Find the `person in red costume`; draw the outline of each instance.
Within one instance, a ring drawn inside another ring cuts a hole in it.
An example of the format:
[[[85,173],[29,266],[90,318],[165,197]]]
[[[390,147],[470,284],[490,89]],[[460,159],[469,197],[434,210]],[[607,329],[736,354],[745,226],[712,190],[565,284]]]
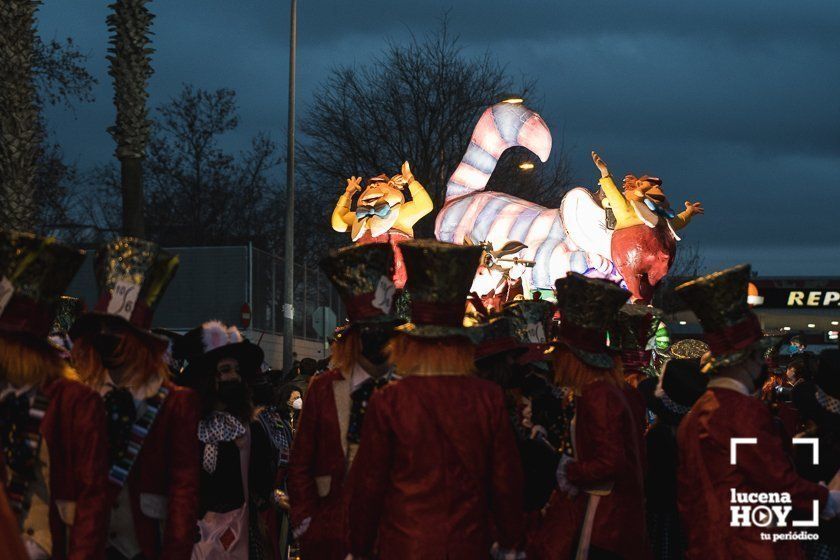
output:
[[[169,379],[170,373],[165,358],[169,340],[149,332],[153,313],[177,267],[178,259],[151,242],[134,238],[119,238],[98,249],[94,266],[100,297],[93,311],[80,316],[68,332],[73,343],[71,356],[84,382],[100,393],[107,413],[110,445],[110,526],[107,531],[109,559],[133,558],[177,560],[189,558],[195,541],[199,485],[199,446],[196,434],[200,413],[200,402],[194,390],[175,386]]]
[[[387,350],[401,380],[382,389],[371,398],[353,471],[350,495],[350,540],[352,557],[409,560],[433,558],[486,559],[496,539],[495,553],[502,554],[520,547],[523,535],[522,472],[513,433],[505,407],[502,390],[496,384],[473,376],[474,349],[468,329],[463,327],[466,298],[481,256],[481,249],[426,240],[404,242],[402,249],[408,274],[407,289],[411,295],[411,322],[398,328]]]
[[[687,530],[688,543],[686,559],[790,559],[803,557],[800,543],[790,540],[762,540],[762,533],[789,532],[791,519],[809,520],[821,513],[825,517],[835,517],[840,509],[840,493],[799,477],[785,451],[785,444],[766,405],[755,395],[769,375],[763,352],[776,341],[771,337],[764,337],[759,321],[747,305],[747,289],[751,274],[749,265],[741,265],[682,284],[675,291],[695,313],[703,328],[710,350],[704,358],[704,372],[710,375],[707,391],[698,399],[680,425],[676,436],[679,449],[678,502],[683,527]],[[788,492],[794,509],[785,526],[744,526],[732,519],[733,494]],[[754,443],[738,444],[733,454],[734,438],[754,438]]]
[[[47,238],[10,231],[0,231],[0,451],[0,485],[3,484],[29,557],[84,560],[104,558],[107,521],[109,508],[107,488],[107,443],[104,410],[97,394],[79,382],[75,371],[66,364],[59,350],[48,342],[49,331],[55,317],[57,301],[83,262],[83,253]]]
[[[662,311],[653,307],[637,304],[626,304],[620,310],[617,316],[616,327],[611,330],[610,343],[619,349],[626,384],[624,390],[635,416],[643,438],[647,425],[647,406],[644,396],[637,390],[639,383],[655,374],[653,366],[653,341],[662,318]]]
[[[358,449],[362,424],[370,395],[392,380],[392,374],[382,351],[395,325],[401,323],[394,314],[393,251],[389,243],[375,243],[348,247],[332,252],[320,265],[341,296],[351,321],[337,335],[331,349],[332,361],[328,370],[313,377],[307,390],[291,453],[287,477],[292,529],[300,544],[302,558],[318,560],[343,560],[347,553],[347,517],[353,518],[354,512],[348,512],[346,487],[349,469]]]
[[[574,396],[575,415],[571,426],[574,458],[564,454],[558,467],[558,486],[547,507],[542,524],[530,538],[528,557],[547,560],[571,558],[577,552],[577,558],[611,558],[640,559],[649,557],[645,523],[643,479],[643,441],[637,418],[626,397],[620,359],[608,350],[606,332],[621,307],[631,295],[610,282],[571,273],[556,282],[557,296],[561,319],[558,341],[553,350],[556,383],[572,389]]]

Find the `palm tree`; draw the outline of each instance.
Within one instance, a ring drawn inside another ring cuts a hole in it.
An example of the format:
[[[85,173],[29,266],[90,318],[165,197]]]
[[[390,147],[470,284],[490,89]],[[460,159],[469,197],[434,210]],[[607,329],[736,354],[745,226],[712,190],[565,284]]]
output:
[[[114,81],[114,102],[116,109],[116,123],[108,130],[117,143],[116,155],[121,164],[121,178],[123,201],[123,230],[126,235],[144,236],[144,202],[142,165],[150,130],[150,123],[146,102],[148,97],[147,84],[153,72],[151,65],[150,28],[154,16],[147,8],[148,0],[117,0],[109,6],[112,12],[106,19],[111,35],[108,59],[110,63],[109,73]]]
[[[34,23],[40,0],[4,0],[0,5],[0,65],[2,72],[0,87],[0,226],[23,230],[30,230],[35,226],[34,182],[39,146],[40,131],[33,70],[33,55],[36,37]]]

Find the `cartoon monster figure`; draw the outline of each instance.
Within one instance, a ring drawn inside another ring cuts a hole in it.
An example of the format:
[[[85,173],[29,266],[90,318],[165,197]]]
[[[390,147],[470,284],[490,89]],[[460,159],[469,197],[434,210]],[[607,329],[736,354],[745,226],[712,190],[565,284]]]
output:
[[[352,240],[358,244],[381,242],[390,242],[394,248],[395,262],[394,282],[397,289],[402,289],[405,283],[406,277],[401,254],[398,244],[403,241],[414,237],[413,227],[423,217],[430,213],[433,207],[432,200],[424,188],[415,178],[410,169],[409,162],[404,162],[400,173],[390,178],[383,174],[368,179],[367,185],[362,192],[361,177],[351,177],[347,182],[345,193],[340,197],[332,214],[331,223],[334,230],[342,233],[350,229]],[[406,203],[404,191],[407,186],[412,199]],[[353,198],[360,190],[355,209],[352,209]]]
[[[615,185],[606,164],[599,155],[592,151],[592,159],[601,172],[600,185],[616,219],[615,230],[611,238],[611,253],[613,261],[624,278],[635,302],[650,303],[656,284],[667,274],[675,256],[677,236],[676,231],[686,226],[694,215],[705,213],[701,203],[685,201],[685,210],[677,215],[672,209],[661,187],[662,182],[658,177],[625,175],[622,193]]]
[[[521,104],[500,103],[487,109],[478,121],[463,159],[447,183],[446,201],[437,218],[435,231],[438,240],[464,244],[464,238],[481,239],[495,247],[503,247],[510,241],[520,242],[524,247],[512,257],[535,263],[523,273],[523,283],[533,289],[552,290],[556,279],[563,277],[570,271],[621,283],[622,277],[610,259],[610,237],[612,233],[607,227],[605,213],[590,191],[582,188],[573,189],[564,196],[559,209],[547,208],[511,195],[484,190],[501,154],[510,147],[523,145],[544,161],[548,160],[552,143],[550,131],[540,115]]]

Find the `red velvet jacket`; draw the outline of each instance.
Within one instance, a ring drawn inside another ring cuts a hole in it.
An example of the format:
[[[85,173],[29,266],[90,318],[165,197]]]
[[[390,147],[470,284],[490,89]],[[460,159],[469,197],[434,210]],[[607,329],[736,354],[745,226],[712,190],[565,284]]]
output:
[[[641,432],[637,427],[637,412],[629,403],[625,392],[630,386],[620,388],[605,381],[597,381],[587,385],[584,391],[575,401],[575,460],[568,465],[566,473],[569,482],[582,490],[574,499],[555,491],[546,511],[542,526],[537,532],[529,546],[529,557],[544,559],[568,558],[574,551],[581,526],[588,496],[585,490],[612,484],[612,491],[599,499],[592,530],[591,545],[616,554],[628,560],[649,557],[645,519],[643,453],[644,445]]]
[[[303,557],[343,559],[346,554],[346,502],[344,488],[346,465],[344,442],[341,434],[346,432],[350,414],[349,383],[338,370],[330,370],[313,377],[305,394],[304,403],[291,452],[287,480],[291,509],[291,527],[297,527],[307,518],[312,518],[309,527],[301,539]],[[338,407],[344,411],[339,421]],[[347,396],[338,401],[336,395]],[[339,385],[339,391],[334,390],[335,385]]]
[[[193,390],[177,386],[166,380],[164,385],[171,390],[159,412],[127,480],[137,541],[141,547],[145,558],[151,560],[162,559],[167,560],[190,559],[197,532],[196,527],[199,495],[200,453],[197,429],[200,416],[200,400]],[[112,501],[116,500],[119,489],[111,484]]]
[[[81,383],[59,378],[44,387],[43,392],[50,401],[40,427],[49,454],[50,526],[52,541],[52,558],[85,560],[104,558],[109,510],[107,479],[108,465],[107,429],[103,404],[98,394]]]
[[[465,559],[486,558],[493,540],[491,527],[495,527],[498,540],[504,548],[520,546],[523,530],[522,497],[522,469],[501,389],[493,383],[470,376],[406,377],[378,391],[370,400],[365,418],[360,447],[351,471],[350,506],[350,539],[352,552],[363,557],[371,557],[378,537],[378,558],[404,560],[438,558]]]
[[[768,528],[731,527],[731,489],[741,492],[790,492],[794,508],[801,509],[810,517],[814,500],[819,500],[820,510],[826,504],[827,489],[798,476],[783,449],[783,443],[766,406],[758,399],[726,388],[711,388],[701,397],[680,424],[677,435],[679,449],[678,502],[683,527],[687,530],[688,541],[687,559],[785,559],[801,557],[801,549],[796,541],[771,542],[760,540],[760,532],[769,532]],[[757,445],[737,445],[736,465],[730,465],[730,440],[736,438],[757,438]]]

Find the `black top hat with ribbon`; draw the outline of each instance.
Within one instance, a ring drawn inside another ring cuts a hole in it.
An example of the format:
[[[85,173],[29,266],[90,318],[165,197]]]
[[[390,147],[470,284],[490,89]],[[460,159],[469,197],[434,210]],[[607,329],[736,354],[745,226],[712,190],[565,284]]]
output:
[[[371,243],[346,247],[332,251],[320,263],[320,267],[337,290],[346,308],[351,327],[358,324],[393,323],[398,321],[394,308],[395,286],[393,280],[394,254],[390,243]]]
[[[507,316],[517,318],[521,328],[519,332],[520,344],[525,350],[518,358],[518,363],[523,364],[544,361],[548,359],[545,353],[549,346],[548,342],[552,330],[551,323],[555,309],[552,303],[544,300],[516,300],[506,304],[501,311],[502,316]]]
[[[653,307],[639,304],[626,304],[619,310],[614,327],[610,329],[610,346],[619,349],[625,373],[638,372],[650,375],[654,374],[652,365],[653,349],[649,344],[655,336],[663,314],[661,310]]]
[[[229,327],[218,321],[208,321],[184,334],[173,342],[173,355],[186,360],[187,364],[178,379],[179,383],[201,390],[209,377],[215,373],[215,366],[222,358],[235,358],[239,364],[239,371],[243,380],[250,383],[258,374],[264,358],[264,352],[260,347],[244,338],[236,326]]]
[[[710,355],[707,363],[703,368],[704,373],[710,372],[718,368],[736,364],[748,358],[752,351],[757,349],[764,351],[775,343],[779,338],[764,336],[758,317],[751,310],[747,302],[748,286],[752,270],[749,265],[744,264],[699,278],[678,286],[675,291],[688,305],[696,315],[704,331],[704,337],[710,348]]]
[[[88,332],[98,330],[103,322],[129,327],[160,344],[163,349],[167,348],[168,340],[149,331],[154,312],[178,267],[179,259],[152,242],[132,237],[122,237],[107,243],[98,250],[94,264],[95,274],[100,293],[99,298],[92,312],[82,314],[70,330],[70,336],[74,339]]]
[[[696,359],[670,359],[664,367],[661,376],[657,378],[653,377],[645,379],[639,383],[638,390],[645,396],[649,409],[659,416],[676,423],[686,414],[705,391],[709,377],[700,372],[700,361]]]
[[[400,243],[407,273],[406,289],[410,296],[411,322],[397,327],[397,331],[412,336],[428,338],[437,338],[453,336],[463,336],[471,339],[480,333],[464,326],[466,299],[472,284],[483,249],[479,246],[456,245],[432,240],[413,240]]]
[[[602,369],[610,369],[614,366],[613,358],[607,346],[607,331],[614,321],[619,309],[629,300],[630,293],[609,281],[587,277],[578,273],[569,272],[566,277],[556,280],[556,291],[561,320],[558,342],[568,348],[587,365]]]
[[[488,318],[488,320],[473,327],[480,340],[476,349],[475,356],[476,360],[497,356],[504,352],[515,351],[517,357],[526,350],[522,345],[522,341],[526,327],[519,317],[500,315],[496,314]]]
[[[40,237],[32,234],[0,229],[0,332],[25,333],[42,339],[48,336],[55,317],[60,298],[84,261],[84,253],[62,244],[51,238]]]
[[[815,421],[818,425],[825,425],[840,430],[840,350],[834,349],[827,349],[820,353],[817,371],[812,381],[805,381],[798,383],[793,387],[792,394],[793,402],[804,418]]]

